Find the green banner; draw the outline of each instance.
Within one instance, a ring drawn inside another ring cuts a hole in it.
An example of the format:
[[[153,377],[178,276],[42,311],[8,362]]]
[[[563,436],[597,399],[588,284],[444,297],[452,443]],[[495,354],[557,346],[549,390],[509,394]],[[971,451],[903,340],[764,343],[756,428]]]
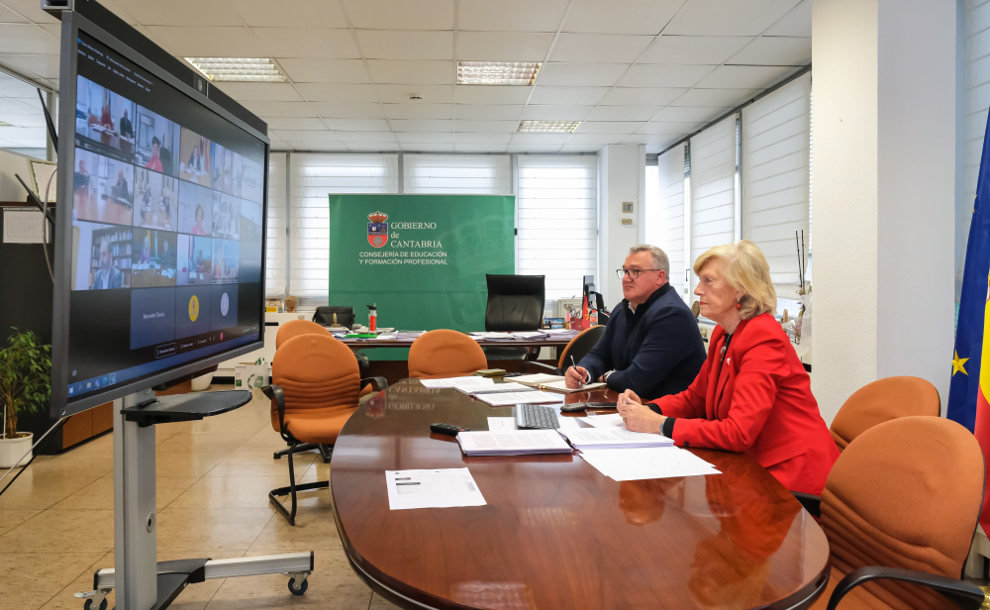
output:
[[[353,306],[357,321],[367,324],[367,305],[377,303],[378,327],[393,327],[400,330],[423,330],[446,328],[464,331],[483,330],[486,304],[486,273],[514,274],[514,196],[464,195],[411,195],[347,194],[330,196],[329,305]]]

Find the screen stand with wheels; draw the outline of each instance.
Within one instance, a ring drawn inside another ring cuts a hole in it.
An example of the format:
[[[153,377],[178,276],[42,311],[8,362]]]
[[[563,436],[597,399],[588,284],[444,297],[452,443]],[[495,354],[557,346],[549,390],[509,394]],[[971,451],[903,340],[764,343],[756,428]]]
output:
[[[204,558],[156,562],[157,542],[155,435],[155,424],[196,420],[230,411],[248,403],[252,396],[250,390],[236,390],[156,397],[151,389],[123,397],[123,407],[114,415],[114,457],[115,569],[101,569],[94,574],[94,590],[80,595],[86,598],[85,608],[106,608],[106,595],[116,587],[117,608],[141,610],[167,607],[187,584],[214,578],[280,573],[290,576],[289,588],[292,593],[302,594],[308,586],[306,579],[313,569],[313,551],[223,560]]]

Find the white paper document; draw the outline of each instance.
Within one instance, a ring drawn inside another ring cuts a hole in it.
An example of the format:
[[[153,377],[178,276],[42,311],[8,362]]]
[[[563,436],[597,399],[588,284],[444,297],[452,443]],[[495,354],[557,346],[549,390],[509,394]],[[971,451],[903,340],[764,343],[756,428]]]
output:
[[[525,403],[562,403],[561,396],[535,390],[527,390],[529,391],[511,392],[502,392],[477,394],[476,398],[481,401],[493,406],[508,406]]]
[[[514,417],[487,417],[489,431],[497,431],[514,430],[518,429],[516,426]],[[573,417],[563,417],[558,415],[561,430],[581,428],[577,418]]]
[[[625,424],[620,414],[616,413],[610,413],[612,414],[600,415],[592,415],[579,418],[582,422],[596,428],[620,428],[625,429]]]
[[[623,448],[650,447],[663,447],[673,445],[673,440],[663,435],[630,431],[624,427],[579,428],[579,427],[560,431],[575,448],[583,450],[588,449]]]
[[[472,386],[459,387],[455,388],[470,395],[504,392],[514,392],[531,391],[531,388],[521,384],[508,382],[510,383],[500,383],[476,384]]]
[[[470,376],[430,379],[419,379],[423,386],[430,388],[454,388],[467,387],[479,384],[490,384],[494,383],[492,379],[472,375]]]
[[[521,455],[555,453],[571,453],[573,450],[555,430],[551,429],[525,430],[473,431],[460,432],[456,438],[464,454],[470,456],[515,455]]]
[[[513,381],[527,385],[534,386],[542,384],[564,380],[564,376],[542,373],[538,373],[534,374],[523,375],[512,377]]]
[[[464,468],[405,470],[385,471],[390,510],[397,510],[421,508],[433,508],[486,505],[486,501],[475,483],[469,469]]]
[[[686,450],[674,446],[664,447],[625,449],[616,448],[593,450],[583,450],[580,456],[603,474],[617,481],[708,475],[721,473],[714,466]]]

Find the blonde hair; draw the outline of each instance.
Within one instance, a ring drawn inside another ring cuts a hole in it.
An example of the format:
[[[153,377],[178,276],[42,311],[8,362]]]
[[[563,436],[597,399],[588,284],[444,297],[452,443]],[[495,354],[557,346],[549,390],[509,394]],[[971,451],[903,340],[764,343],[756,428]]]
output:
[[[742,240],[734,244],[729,244],[713,247],[698,257],[693,266],[694,272],[699,275],[706,264],[713,259],[718,259],[724,262],[722,273],[725,280],[736,290],[741,291],[744,295],[738,300],[741,306],[740,315],[742,319],[748,319],[767,312],[773,313],[776,309],[776,293],[770,277],[769,266],[761,250],[750,240]]]

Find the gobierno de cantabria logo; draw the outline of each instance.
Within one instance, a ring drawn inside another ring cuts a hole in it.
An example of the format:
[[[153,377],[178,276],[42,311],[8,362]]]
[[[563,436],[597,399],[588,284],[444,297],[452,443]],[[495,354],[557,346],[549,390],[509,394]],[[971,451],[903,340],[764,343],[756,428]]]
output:
[[[388,215],[379,211],[377,211],[368,215],[369,222],[367,232],[368,241],[371,246],[375,248],[380,248],[386,245],[388,241],[388,222],[387,224]]]

